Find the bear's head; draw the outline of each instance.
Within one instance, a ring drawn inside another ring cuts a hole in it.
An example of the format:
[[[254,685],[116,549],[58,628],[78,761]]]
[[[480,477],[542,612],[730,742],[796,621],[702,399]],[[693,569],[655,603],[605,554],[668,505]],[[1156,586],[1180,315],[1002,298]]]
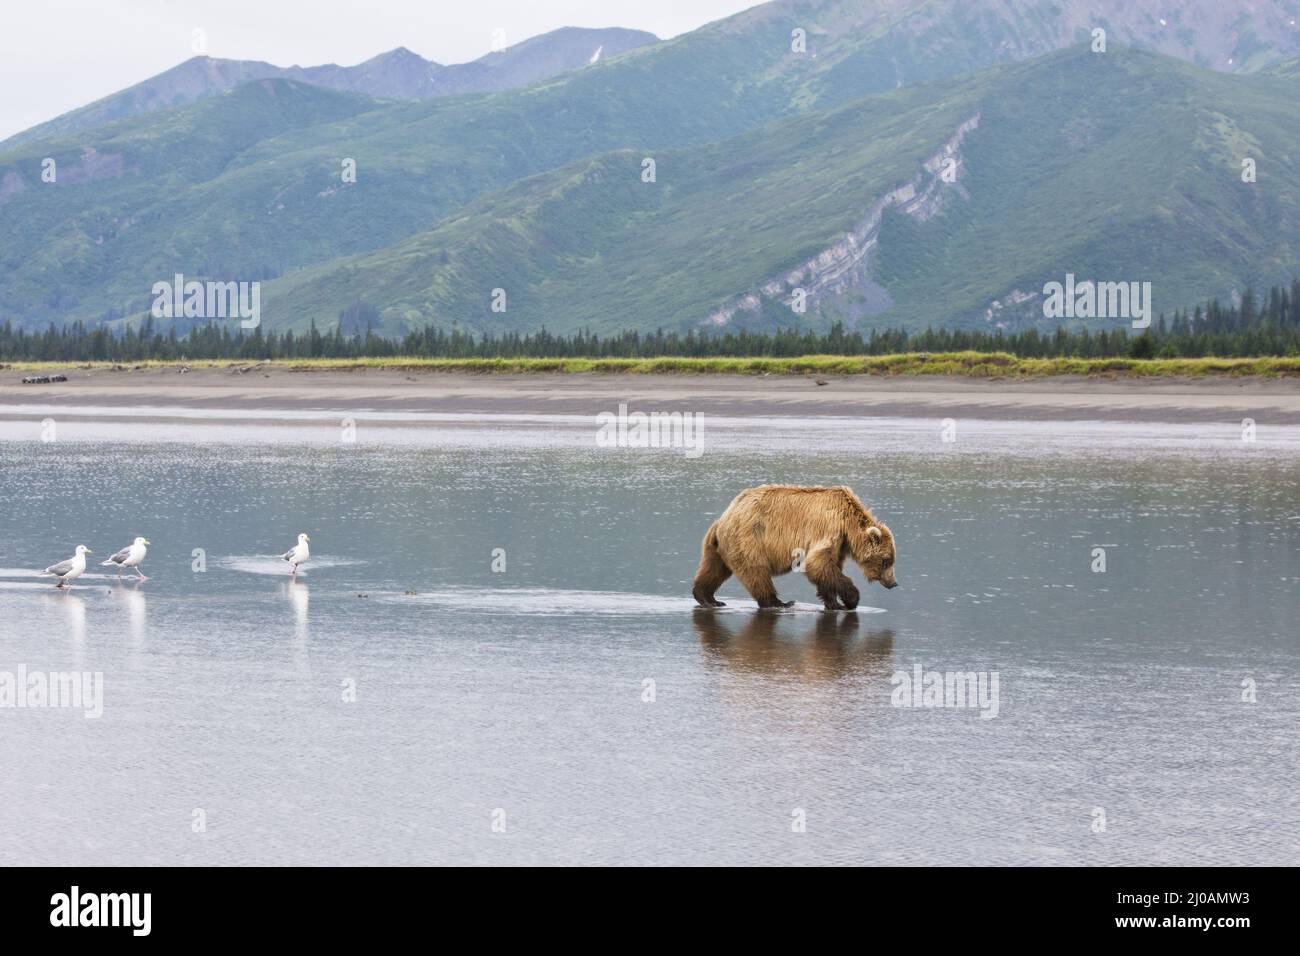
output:
[[[852,556],[869,582],[875,581],[890,589],[897,586],[895,567],[896,554],[894,537],[886,525],[866,519],[857,533],[850,536]]]

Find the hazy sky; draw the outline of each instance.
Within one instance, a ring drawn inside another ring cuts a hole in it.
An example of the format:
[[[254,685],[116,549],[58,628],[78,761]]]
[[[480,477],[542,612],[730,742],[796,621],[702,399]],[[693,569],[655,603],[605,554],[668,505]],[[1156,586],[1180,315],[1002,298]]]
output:
[[[563,26],[605,27],[616,26],[647,30],[665,39],[757,4],[756,0],[381,0],[44,0],[4,3],[0,36],[0,139],[157,74],[192,56],[193,30],[204,30],[208,55],[223,58],[262,60],[283,66],[334,62],[348,66],[400,45],[440,63],[464,62],[489,52],[493,30],[504,29],[508,44]]]

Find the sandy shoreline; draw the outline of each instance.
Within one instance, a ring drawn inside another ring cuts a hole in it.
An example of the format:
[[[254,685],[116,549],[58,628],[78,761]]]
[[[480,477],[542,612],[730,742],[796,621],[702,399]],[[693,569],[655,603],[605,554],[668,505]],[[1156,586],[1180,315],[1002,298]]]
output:
[[[221,368],[198,368],[182,375],[173,368],[66,370],[67,383],[21,385],[21,374],[8,370],[0,374],[0,418],[28,417],[31,406],[51,407],[73,416],[81,408],[132,409],[138,422],[141,409],[157,409],[154,419],[167,420],[168,410],[255,409],[258,413],[307,411],[591,415],[627,404],[632,411],[691,411],[726,417],[940,417],[1040,421],[1227,422],[1250,418],[1273,425],[1300,424],[1300,382],[1293,379],[1109,379],[1066,377],[1015,380],[938,376],[823,376],[821,387],[814,376],[587,374],[496,375],[378,369],[292,371],[271,366],[243,373]]]

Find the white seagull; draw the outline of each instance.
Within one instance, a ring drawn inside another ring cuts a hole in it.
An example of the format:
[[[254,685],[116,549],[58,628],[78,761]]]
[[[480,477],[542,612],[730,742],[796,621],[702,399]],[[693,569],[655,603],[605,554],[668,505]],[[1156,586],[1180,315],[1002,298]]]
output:
[[[118,575],[120,578],[122,568],[133,568],[139,580],[144,581],[149,579],[140,570],[139,566],[147,554],[147,547],[151,542],[141,536],[137,536],[132,544],[116,553],[101,563],[101,566],[116,566]]]
[[[310,556],[309,545],[309,536],[305,533],[300,533],[296,545],[282,555],[282,559],[290,563],[292,567],[291,575],[296,576],[298,566],[308,560]]]
[[[85,545],[77,545],[74,557],[50,566],[43,571],[41,575],[52,575],[58,578],[59,582],[55,587],[62,588],[68,582],[79,577],[84,573],[86,565],[85,554],[93,553]]]

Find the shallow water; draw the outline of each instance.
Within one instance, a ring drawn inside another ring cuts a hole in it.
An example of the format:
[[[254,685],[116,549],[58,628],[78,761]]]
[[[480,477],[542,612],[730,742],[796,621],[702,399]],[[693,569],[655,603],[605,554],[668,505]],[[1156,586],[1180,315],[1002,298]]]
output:
[[[591,424],[574,418],[361,417],[355,443],[340,441],[339,422],[60,420],[59,441],[41,443],[34,422],[0,422],[0,670],[103,672],[103,716],[87,720],[78,708],[0,708],[0,864],[176,863],[1300,863],[1300,667],[1300,435],[1266,427],[1248,444],[1235,426],[961,423],[956,443],[941,443],[938,423],[902,420],[710,422],[706,453],[595,448]],[[865,585],[858,614],[822,614],[810,584],[793,574],[777,581],[792,610],[759,614],[734,580],[722,588],[725,611],[696,611],[688,594],[703,531],[739,488],[765,482],[851,484],[899,540],[898,590]],[[922,671],[998,673],[998,709],[894,706],[892,677]],[[97,563],[141,533],[152,540],[144,584],[120,583]],[[91,569],[69,594],[32,575],[84,543],[94,550]],[[314,557],[296,582],[276,556],[308,530]],[[1106,572],[1093,572],[1094,548],[1105,547]]]

